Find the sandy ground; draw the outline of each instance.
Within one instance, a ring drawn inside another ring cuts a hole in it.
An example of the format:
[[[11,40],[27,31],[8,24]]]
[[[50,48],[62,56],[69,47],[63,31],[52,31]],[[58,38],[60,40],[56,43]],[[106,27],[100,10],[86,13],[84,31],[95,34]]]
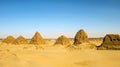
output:
[[[68,48],[64,46],[59,45],[57,46],[53,46],[55,40],[46,40],[47,44],[45,45],[39,45],[41,46],[26,44],[18,45],[4,44],[0,42],[1,43],[0,48],[0,67],[120,67],[120,51],[114,50],[86,50],[74,49]],[[97,45],[98,45],[102,42],[99,40],[91,40],[91,42]]]

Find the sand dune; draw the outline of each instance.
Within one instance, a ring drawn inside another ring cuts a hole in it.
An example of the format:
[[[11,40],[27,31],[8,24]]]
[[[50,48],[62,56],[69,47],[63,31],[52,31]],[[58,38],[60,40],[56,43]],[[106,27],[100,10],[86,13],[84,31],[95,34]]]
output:
[[[55,40],[46,40],[46,45],[32,45],[28,44],[24,45],[26,44],[19,45],[5,44],[1,44],[0,47],[0,67],[109,67],[107,66],[112,67],[118,67],[120,66],[119,61],[120,63],[120,51],[108,50],[87,50],[73,49],[66,47],[62,45],[53,46],[52,44],[54,44]]]

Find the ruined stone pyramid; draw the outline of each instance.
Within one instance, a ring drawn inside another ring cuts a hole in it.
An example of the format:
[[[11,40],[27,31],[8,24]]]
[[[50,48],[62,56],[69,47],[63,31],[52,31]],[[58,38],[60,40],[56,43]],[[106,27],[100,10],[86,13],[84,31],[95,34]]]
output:
[[[22,36],[20,36],[16,39],[15,40],[13,43],[14,44],[28,44],[28,41]]]
[[[2,42],[4,43],[11,44],[14,42],[15,38],[14,37],[10,35],[11,36],[7,36]]]
[[[63,35],[59,37],[58,38],[55,43],[56,44],[66,45],[70,45],[70,41],[69,40],[66,36]]]
[[[99,47],[98,45],[98,49],[113,49],[118,50],[119,49],[120,51],[120,38],[119,34],[108,34],[104,37],[103,42]]]
[[[76,45],[89,42],[87,33],[82,29],[80,30],[79,30],[75,36],[74,41],[74,45]]]
[[[45,42],[43,38],[42,37],[39,32],[36,32],[32,39],[31,38],[30,44],[33,44],[37,45],[41,44],[45,44]]]

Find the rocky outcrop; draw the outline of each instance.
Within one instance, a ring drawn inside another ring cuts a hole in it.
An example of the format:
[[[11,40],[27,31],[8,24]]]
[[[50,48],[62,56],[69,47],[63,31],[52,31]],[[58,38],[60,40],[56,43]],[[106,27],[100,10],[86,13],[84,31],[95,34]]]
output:
[[[108,34],[104,37],[103,42],[99,47],[98,45],[97,49],[113,49],[118,50],[119,49],[120,51],[120,36],[117,34]]]

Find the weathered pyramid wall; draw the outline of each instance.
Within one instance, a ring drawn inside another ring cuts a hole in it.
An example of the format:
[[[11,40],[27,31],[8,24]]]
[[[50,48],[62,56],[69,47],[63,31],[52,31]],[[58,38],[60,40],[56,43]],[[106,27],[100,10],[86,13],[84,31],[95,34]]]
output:
[[[2,41],[3,43],[12,44],[14,42],[15,38],[12,36],[8,36]]]
[[[120,36],[117,34],[108,34],[104,37],[103,42],[98,48],[99,49],[117,49],[115,50],[120,49]]]
[[[28,44],[28,41],[22,36],[20,36],[16,39],[15,40],[13,43],[14,44]]]
[[[63,36],[58,37],[55,43],[56,44],[66,45],[70,45],[70,41],[69,40],[66,36],[62,35]]]
[[[42,37],[39,32],[36,32],[32,39],[31,38],[30,44],[34,44],[38,45],[41,44],[45,44],[45,42],[43,38]]]
[[[74,45],[80,44],[84,43],[89,42],[87,33],[82,29],[78,31],[75,36],[74,41]]]

